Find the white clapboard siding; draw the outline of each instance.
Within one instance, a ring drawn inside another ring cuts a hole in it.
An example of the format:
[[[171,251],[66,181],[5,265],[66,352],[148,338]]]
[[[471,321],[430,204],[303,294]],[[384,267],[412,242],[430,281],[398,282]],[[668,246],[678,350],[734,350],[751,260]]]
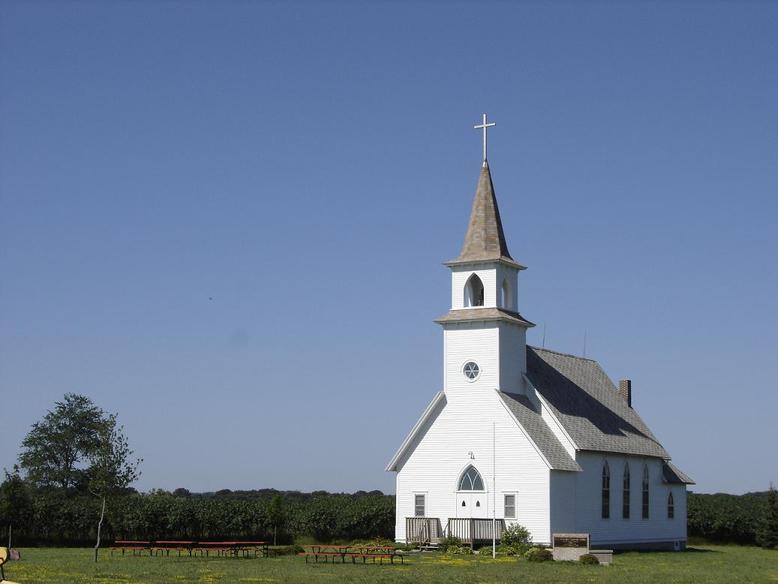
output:
[[[662,482],[662,463],[660,459],[586,452],[578,454],[577,461],[585,472],[575,474],[575,496],[576,500],[575,531],[590,533],[592,544],[603,545],[637,542],[661,542],[686,540],[686,488],[682,485],[667,485]],[[601,518],[602,488],[602,464],[607,459],[610,470],[610,519]],[[622,518],[623,469],[626,461],[630,464],[631,487],[630,492],[630,519]],[[649,519],[642,519],[642,480],[644,463],[649,467]],[[671,488],[674,494],[675,516],[672,520],[667,518],[667,499]]]
[[[537,542],[548,543],[550,536],[549,513],[549,469],[531,443],[517,427],[514,420],[505,409],[493,389],[488,392],[473,392],[468,396],[461,391],[455,396],[446,396],[446,404],[428,422],[419,434],[423,434],[408,451],[408,455],[398,462],[397,483],[397,512],[396,539],[405,542],[405,518],[414,516],[414,495],[421,492],[426,495],[426,516],[439,518],[444,528],[449,518],[460,516],[457,500],[458,479],[470,463],[479,471],[485,483],[486,491],[478,517],[491,517],[496,493],[496,518],[504,518],[503,497],[504,492],[516,494],[517,518],[506,523],[517,521],[528,528]],[[493,457],[492,422],[496,428],[496,474],[492,473]],[[492,478],[496,476],[496,490]]]

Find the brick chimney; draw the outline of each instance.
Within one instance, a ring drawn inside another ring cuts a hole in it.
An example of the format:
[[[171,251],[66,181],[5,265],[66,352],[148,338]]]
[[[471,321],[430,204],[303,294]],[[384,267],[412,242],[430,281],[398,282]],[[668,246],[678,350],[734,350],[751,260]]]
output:
[[[632,407],[631,401],[632,399],[632,395],[631,380],[627,379],[619,380],[619,386],[618,391],[621,397],[626,401],[628,406]]]

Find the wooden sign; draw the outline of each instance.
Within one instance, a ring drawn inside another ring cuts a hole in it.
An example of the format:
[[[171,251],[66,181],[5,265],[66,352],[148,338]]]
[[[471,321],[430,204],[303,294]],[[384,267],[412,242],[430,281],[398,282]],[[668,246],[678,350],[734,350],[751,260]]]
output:
[[[588,537],[586,534],[565,534],[563,535],[555,535],[553,539],[553,548],[588,548],[589,544]]]

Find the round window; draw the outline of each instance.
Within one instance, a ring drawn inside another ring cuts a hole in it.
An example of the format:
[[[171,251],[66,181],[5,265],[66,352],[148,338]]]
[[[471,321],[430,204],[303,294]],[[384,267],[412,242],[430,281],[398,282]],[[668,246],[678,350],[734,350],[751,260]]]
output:
[[[478,376],[480,372],[479,366],[474,362],[470,361],[465,364],[463,368],[463,373],[470,381],[474,381]]]

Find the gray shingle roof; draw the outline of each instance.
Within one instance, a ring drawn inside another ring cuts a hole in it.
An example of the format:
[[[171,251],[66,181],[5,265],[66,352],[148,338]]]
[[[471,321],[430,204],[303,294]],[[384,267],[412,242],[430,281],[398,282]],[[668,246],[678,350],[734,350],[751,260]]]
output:
[[[583,470],[568,453],[543,420],[540,414],[535,411],[531,402],[527,396],[502,392],[497,392],[503,402],[524,428],[550,465],[553,470],[579,471]]]
[[[609,452],[648,456],[670,459],[668,454],[633,408],[629,407],[598,363],[593,360],[527,346],[527,377],[545,400],[579,450]]]
[[[694,481],[669,461],[665,461],[662,469],[664,482],[670,484],[695,484]]]

